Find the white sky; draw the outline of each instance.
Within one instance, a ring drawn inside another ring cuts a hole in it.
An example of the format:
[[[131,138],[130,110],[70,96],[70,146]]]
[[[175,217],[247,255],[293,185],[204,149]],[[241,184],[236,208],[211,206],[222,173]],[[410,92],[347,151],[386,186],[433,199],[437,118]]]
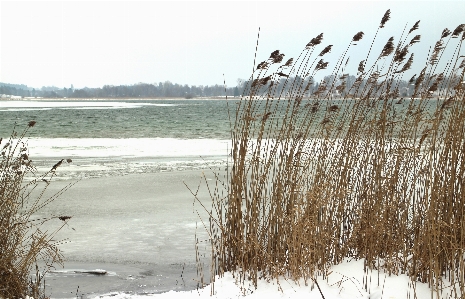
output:
[[[404,26],[408,23],[407,30],[419,19],[421,28],[414,33],[422,35],[422,42],[414,47],[416,64],[423,66],[428,48],[435,43],[444,28],[454,29],[460,24],[465,23],[465,1],[411,1],[308,1],[292,2],[246,1],[218,2],[144,1],[1,1],[0,6],[0,82],[22,84],[32,87],[50,86],[67,87],[73,84],[75,88],[125,84],[164,82],[168,80],[174,83],[193,85],[206,85],[223,84],[223,73],[228,86],[235,86],[238,78],[248,79],[252,71],[258,27],[261,27],[257,62],[267,59],[272,51],[278,49],[286,55],[284,59],[298,56],[309,40],[324,31],[324,39],[320,49],[329,44],[334,44],[331,54],[325,57],[333,68],[335,60],[345,49],[356,32],[365,31],[365,37],[351,53],[351,63],[356,64],[364,58],[385,10],[391,9],[391,19],[379,35],[378,42],[380,49],[391,35],[398,40]],[[374,57],[380,53],[378,48]],[[424,53],[423,59],[419,53]]]

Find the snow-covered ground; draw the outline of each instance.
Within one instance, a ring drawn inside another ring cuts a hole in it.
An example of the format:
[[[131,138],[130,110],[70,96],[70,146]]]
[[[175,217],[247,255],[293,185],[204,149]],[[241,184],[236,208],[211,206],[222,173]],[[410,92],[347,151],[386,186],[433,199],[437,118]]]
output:
[[[227,273],[214,283],[213,297],[211,284],[202,289],[192,291],[180,292],[171,291],[160,294],[140,294],[110,293],[94,297],[96,299],[121,299],[174,298],[178,299],[197,298],[239,298],[243,297],[250,298],[264,298],[268,299],[279,298],[305,298],[342,299],[365,298],[376,299],[431,298],[431,290],[427,284],[421,283],[412,284],[410,280],[406,275],[388,276],[380,271],[373,270],[366,275],[363,270],[363,260],[348,260],[343,263],[332,267],[324,280],[321,276],[317,278],[317,285],[309,280],[306,285],[303,279],[297,283],[283,278],[278,281],[259,280],[257,289],[251,284],[247,283],[242,287],[236,283],[238,275],[234,277],[232,273]],[[434,293],[433,298],[450,298],[451,288],[445,288],[439,297]]]

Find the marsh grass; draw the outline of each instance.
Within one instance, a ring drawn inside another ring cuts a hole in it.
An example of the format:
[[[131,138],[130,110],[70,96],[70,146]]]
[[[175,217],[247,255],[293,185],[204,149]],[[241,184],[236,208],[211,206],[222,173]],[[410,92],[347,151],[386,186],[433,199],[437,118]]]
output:
[[[312,39],[296,60],[290,59],[283,63],[283,54],[278,51],[272,52],[269,59],[254,66],[254,72],[236,109],[231,115],[232,162],[226,178],[217,175],[217,183],[208,185],[212,201],[208,230],[212,247],[212,278],[227,271],[236,272],[239,283],[250,282],[256,286],[258,278],[303,280],[310,284],[317,275],[327,276],[329,267],[348,259],[363,259],[366,274],[375,269],[394,275],[406,273],[413,281],[427,282],[435,293],[459,299],[465,292],[465,137],[464,64],[462,44],[465,38],[464,25],[460,25],[452,32],[445,28],[432,50],[421,73],[409,80],[412,96],[400,98],[399,93],[400,80],[413,63],[413,47],[421,38],[414,33],[420,25],[417,21],[408,32],[404,31],[399,39],[390,38],[371,66],[365,64],[372,56],[377,32],[367,53],[367,58],[359,63],[355,83],[349,85],[347,63],[350,52],[363,37],[363,32],[356,33],[331,72],[332,79],[320,82],[318,89],[312,89],[315,76],[329,66],[323,59],[332,46],[317,50],[323,40],[323,33]],[[387,10],[377,30],[383,30],[390,17]],[[454,49],[448,58],[442,54],[450,47]],[[363,280],[363,288],[369,289],[366,275]],[[447,59],[445,67],[439,71],[440,62]]]
[[[0,298],[23,298],[27,295],[37,298],[44,298],[45,281],[44,277],[45,273],[57,264],[62,264],[63,256],[57,245],[67,240],[58,240],[54,239],[57,232],[66,225],[71,216],[59,216],[37,217],[42,209],[69,188],[71,184],[49,197],[43,196],[53,178],[56,170],[65,160],[57,162],[46,174],[38,174],[29,156],[27,142],[25,136],[29,129],[36,124],[32,120],[21,134],[14,132],[8,140],[0,140],[0,276]],[[42,224],[52,220],[57,222],[56,229],[52,231],[42,230]],[[44,269],[38,267],[37,261],[45,261]]]

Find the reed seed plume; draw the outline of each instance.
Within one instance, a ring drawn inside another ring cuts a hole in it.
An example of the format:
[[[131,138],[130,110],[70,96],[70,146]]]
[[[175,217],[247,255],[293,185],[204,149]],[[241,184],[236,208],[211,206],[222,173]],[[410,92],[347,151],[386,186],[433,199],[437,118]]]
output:
[[[270,60],[274,63],[279,63],[283,60],[284,54],[280,53],[279,54],[279,50],[276,50],[272,52],[270,56]]]
[[[438,41],[437,41],[434,47],[433,53],[430,59],[430,64],[435,65],[433,64],[437,64],[439,55],[440,53],[444,48],[443,44],[444,44],[443,40],[442,39]]]
[[[267,68],[269,64],[265,61],[262,62],[257,65],[257,70],[262,69],[263,69]]]
[[[441,39],[445,38],[451,34],[451,31],[447,28],[446,28],[442,31],[441,38]]]
[[[61,159],[61,160],[57,162],[57,163],[52,166],[51,171],[55,171],[62,163],[64,160],[65,159]]]
[[[452,36],[453,38],[457,38],[465,29],[465,24],[460,24],[462,25],[457,26],[455,30],[453,31]]]
[[[323,56],[331,51],[331,49],[333,45],[329,45],[323,49],[319,55],[319,56]]]
[[[358,70],[357,68],[358,73],[363,73],[364,71],[365,64],[365,60],[364,60],[360,61],[360,62],[358,66]]]
[[[359,32],[355,35],[354,36],[352,40],[353,42],[357,42],[361,40],[363,38],[364,34],[361,30],[360,32]]]
[[[414,52],[413,54],[412,52],[409,58],[406,63],[405,63],[401,69],[401,70],[394,72],[397,73],[401,73],[406,71],[411,68],[411,67],[413,63]],[[409,79],[409,83],[410,85],[410,81]]]
[[[417,35],[410,41],[409,46],[410,46],[416,43],[420,42],[421,36],[422,35]]]
[[[414,31],[418,29],[419,27],[420,20],[418,20],[412,27],[409,31],[408,34],[409,34]]]
[[[385,57],[390,55],[394,50],[394,42],[393,44],[394,39],[392,36],[385,45],[380,55],[380,57]]]
[[[321,43],[323,38],[323,33],[320,34],[316,37],[311,39],[311,41],[306,45],[306,49],[309,49]]]
[[[399,63],[403,62],[408,53],[408,47],[406,46],[401,49],[397,49],[395,53],[394,60],[394,62]]]
[[[328,62],[324,62],[322,58],[321,60],[319,60],[315,68],[315,72],[316,71],[322,70],[327,68],[328,64]]]
[[[438,89],[438,85],[444,80],[444,76],[442,72],[441,74],[439,74],[434,82],[428,90],[428,92],[433,92],[437,90]]]
[[[382,18],[379,28],[384,28],[384,27],[386,23],[390,18],[390,9],[388,9],[385,13],[383,17]]]
[[[420,75],[418,77],[415,81],[415,87],[414,96],[416,96],[418,91],[424,80],[426,75],[426,66],[420,73]]]
[[[293,62],[293,60],[295,59],[291,58],[287,60],[284,66],[287,67],[291,66]]]

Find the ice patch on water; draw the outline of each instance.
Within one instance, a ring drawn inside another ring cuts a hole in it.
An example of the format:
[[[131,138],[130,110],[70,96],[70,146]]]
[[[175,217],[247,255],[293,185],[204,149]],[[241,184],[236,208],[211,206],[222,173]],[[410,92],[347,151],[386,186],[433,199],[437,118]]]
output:
[[[104,138],[31,138],[27,141],[30,155],[39,173],[44,173],[50,170],[60,159],[72,159],[71,163],[63,162],[55,173],[57,179],[63,180],[77,178],[90,178],[116,176],[138,173],[149,173],[169,171],[192,170],[214,168],[224,168],[227,163],[228,151],[231,147],[228,140],[206,139],[143,138],[116,139]]]
[[[111,109],[134,108],[139,108],[145,106],[158,106],[162,107],[175,106],[179,106],[180,104],[151,103],[136,102],[132,102],[96,101],[0,101],[0,111],[24,111],[39,110],[62,109]]]
[[[40,110],[43,111],[48,110],[52,110],[52,108],[14,108],[4,109],[0,108],[0,111],[6,111],[4,110],[13,111],[36,111]]]
[[[59,274],[78,275],[101,275],[116,276],[116,272],[110,272],[103,269],[64,269],[62,270],[52,270],[47,273],[49,273],[54,274],[52,273]]]
[[[63,180],[81,178],[90,178],[116,176],[138,173],[149,173],[169,171],[191,170],[226,167],[228,151],[231,147],[228,140],[210,139],[144,138],[115,139],[105,138],[30,138],[27,142],[30,156],[39,173],[44,173],[48,171],[61,159],[65,159],[55,172],[55,179]],[[71,159],[72,163],[65,163],[66,159]]]
[[[128,159],[97,159],[87,158],[83,159],[77,158],[73,158],[71,164],[64,162],[58,167],[54,173],[54,180],[63,180],[93,178],[103,177],[122,176],[131,174],[167,172],[190,170],[215,169],[222,169],[226,168],[227,161],[226,157],[213,157],[208,159],[180,160],[173,160],[173,158],[144,158],[144,162],[136,158]],[[47,173],[58,160],[41,159],[34,161],[38,174]],[[30,181],[34,178],[31,176],[26,178],[27,181]]]
[[[0,101],[0,111],[22,111],[39,110],[62,109],[111,109],[134,108],[138,108],[146,106],[171,107],[185,105],[183,104],[161,103],[127,102],[123,101],[119,102],[111,101]]]
[[[153,106],[166,107],[170,107],[181,106],[184,104],[157,104],[149,103],[151,104],[146,104],[149,105]]]
[[[30,156],[39,158],[48,157],[92,157],[96,158],[121,157],[196,157],[198,158],[206,156],[226,156],[230,147],[230,140],[210,139],[188,139],[166,138],[126,138],[122,139],[102,138],[29,138],[28,143],[30,151]]]

